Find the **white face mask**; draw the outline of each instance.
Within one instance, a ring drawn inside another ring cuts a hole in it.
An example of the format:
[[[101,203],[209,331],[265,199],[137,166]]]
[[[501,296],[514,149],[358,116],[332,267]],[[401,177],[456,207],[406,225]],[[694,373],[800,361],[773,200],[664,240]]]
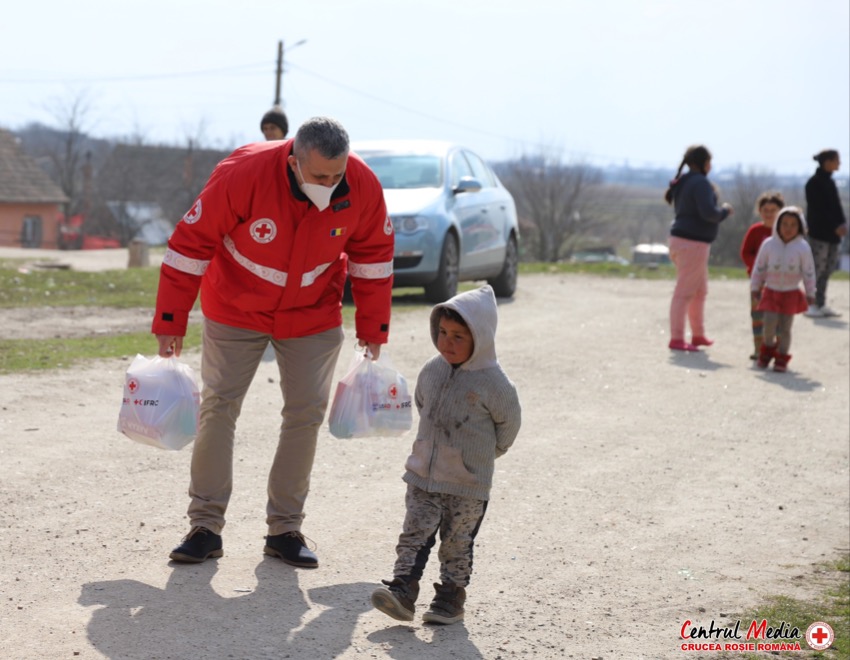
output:
[[[298,171],[302,181],[300,185],[301,190],[316,207],[319,211],[323,211],[329,206],[331,197],[339,182],[330,187],[312,183],[307,183],[304,179],[300,166],[300,162],[296,160]]]

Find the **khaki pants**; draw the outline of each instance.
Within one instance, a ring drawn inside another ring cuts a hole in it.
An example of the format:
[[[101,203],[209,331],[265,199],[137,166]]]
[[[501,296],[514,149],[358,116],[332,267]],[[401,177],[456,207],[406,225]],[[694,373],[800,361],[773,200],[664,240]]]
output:
[[[204,324],[201,372],[203,387],[199,431],[192,453],[189,516],[192,526],[200,525],[220,535],[225,523],[225,514],[232,488],[232,470],[235,427],[246,394],[267,346],[271,340],[279,367],[283,406],[279,442],[268,480],[267,522],[270,536],[299,530],[304,516],[303,509],[308,492],[318,433],[326,412],[333,375],[343,337],[342,327],[338,327],[311,336],[275,341],[267,335],[206,320]]]

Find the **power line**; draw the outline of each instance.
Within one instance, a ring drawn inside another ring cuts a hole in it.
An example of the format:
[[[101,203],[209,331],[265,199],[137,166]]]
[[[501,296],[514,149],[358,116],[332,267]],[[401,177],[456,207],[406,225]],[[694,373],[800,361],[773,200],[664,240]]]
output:
[[[0,83],[25,84],[68,83],[130,82],[137,81],[150,81],[183,78],[202,77],[240,72],[259,73],[267,73],[269,64],[265,63],[255,63],[215,69],[157,74],[148,74],[113,76],[87,77],[72,78],[65,76],[58,78],[0,78]]]
[[[390,100],[382,98],[355,88],[317,73],[299,65],[289,63],[290,67],[335,87],[344,89],[354,94],[371,100],[436,122],[445,124],[490,137],[512,142],[522,147],[530,146],[544,151],[550,149],[553,145],[532,141],[519,139],[515,137],[492,132],[426,113],[414,108],[411,108]],[[622,159],[598,154],[590,154],[574,151],[568,151],[573,155],[586,156],[596,160],[615,162]]]

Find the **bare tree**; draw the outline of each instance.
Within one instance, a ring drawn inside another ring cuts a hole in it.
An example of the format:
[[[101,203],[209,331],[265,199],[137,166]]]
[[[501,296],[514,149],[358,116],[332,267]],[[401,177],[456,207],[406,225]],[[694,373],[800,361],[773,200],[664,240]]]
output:
[[[537,261],[556,262],[568,252],[579,237],[593,230],[598,224],[598,187],[601,182],[601,176],[598,171],[583,163],[567,165],[562,162],[561,157],[543,154],[536,156],[524,155],[518,160],[507,163],[500,169],[500,176],[514,197],[518,211],[526,230],[524,242]]]
[[[721,224],[717,239],[712,246],[710,259],[712,264],[726,266],[742,266],[740,255],[740,247],[746,231],[757,219],[756,203],[760,194],[764,192],[777,189],[776,175],[772,171],[750,169],[746,171],[739,169],[731,177],[723,180],[720,196],[733,205],[734,214]]]
[[[627,241],[630,247],[643,243],[666,243],[668,239],[669,229],[673,216],[670,206],[664,201],[660,192],[655,188],[612,185],[606,186],[606,196],[611,206],[612,222],[615,226],[618,238]]]
[[[55,173],[56,180],[70,201],[65,206],[65,214],[70,215],[80,210],[83,204],[81,197],[82,183],[82,165],[85,158],[87,134],[86,130],[90,122],[91,102],[87,92],[81,91],[68,99],[55,98],[50,103],[48,109],[58,124],[58,130],[62,138],[60,142],[48,155]]]

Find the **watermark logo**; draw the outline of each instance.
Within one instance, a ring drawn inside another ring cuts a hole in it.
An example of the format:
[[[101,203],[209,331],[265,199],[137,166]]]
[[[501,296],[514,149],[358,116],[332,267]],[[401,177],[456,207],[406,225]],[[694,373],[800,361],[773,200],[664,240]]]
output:
[[[832,628],[825,622],[813,622],[803,634],[799,628],[783,621],[772,627],[765,619],[745,623],[740,620],[720,627],[713,619],[708,626],[694,623],[687,619],[680,628],[680,637],[683,641],[680,645],[681,651],[702,652],[710,651],[727,652],[763,652],[800,651],[806,650],[801,644],[804,639],[810,649],[819,650],[826,650],[834,643],[835,637]]]
[[[814,650],[824,650],[829,648],[833,643],[835,638],[833,630],[829,624],[822,622],[815,622],[808,627],[805,634],[806,641],[810,648]]]

